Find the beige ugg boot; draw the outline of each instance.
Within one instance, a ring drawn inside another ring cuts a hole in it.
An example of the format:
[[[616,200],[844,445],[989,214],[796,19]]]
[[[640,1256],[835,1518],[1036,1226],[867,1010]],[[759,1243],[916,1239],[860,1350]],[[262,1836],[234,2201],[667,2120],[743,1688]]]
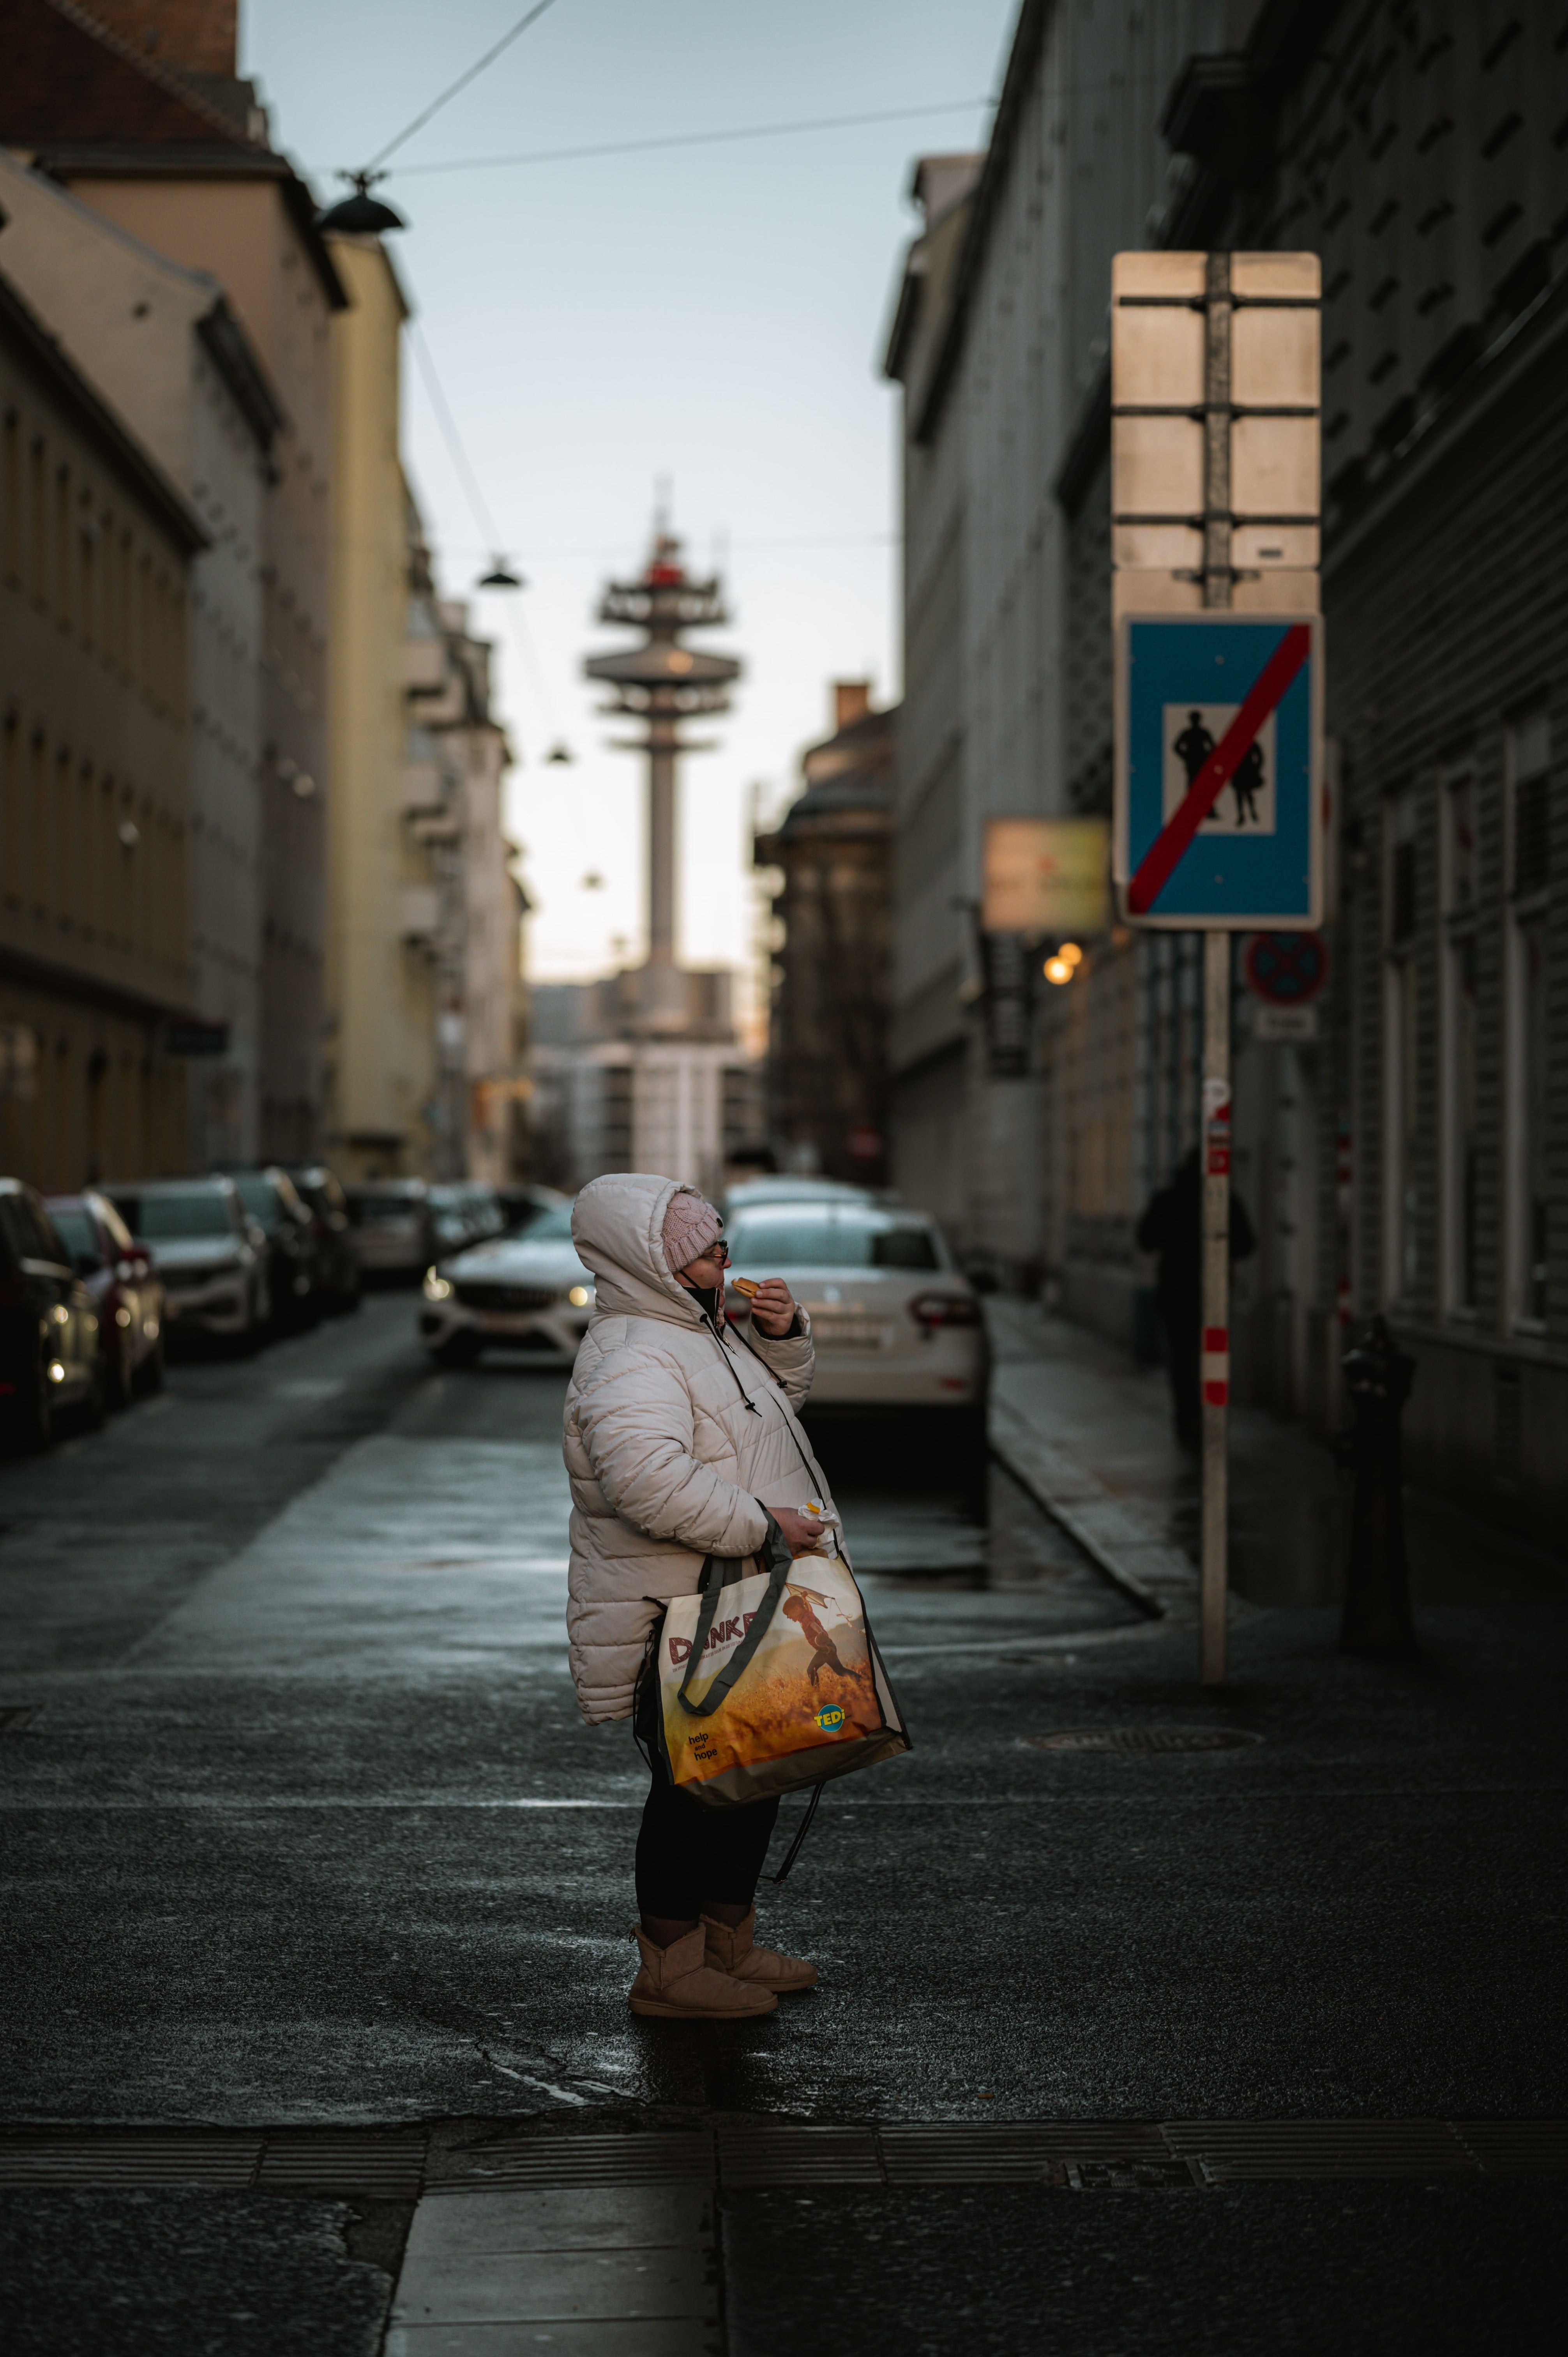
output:
[[[817,1969],[808,1962],[753,1944],[756,1913],[754,1908],[738,1926],[727,1926],[705,1915],[700,1920],[706,1937],[706,1963],[749,1986],[787,1993],[807,1988],[818,1982]]]
[[[663,1948],[651,1942],[639,1926],[633,1927],[643,1961],[628,1999],[633,2014],[664,2018],[736,2019],[758,2017],[776,2010],[777,1997],[766,1985],[730,1977],[706,1962],[703,1930],[702,1925]]]

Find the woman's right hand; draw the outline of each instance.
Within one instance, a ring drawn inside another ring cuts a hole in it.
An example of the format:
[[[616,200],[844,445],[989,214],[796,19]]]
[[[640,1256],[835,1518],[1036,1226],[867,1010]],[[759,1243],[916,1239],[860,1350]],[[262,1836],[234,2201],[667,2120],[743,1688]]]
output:
[[[793,1556],[822,1552],[823,1525],[820,1518],[808,1515],[797,1510],[780,1506],[771,1510]]]

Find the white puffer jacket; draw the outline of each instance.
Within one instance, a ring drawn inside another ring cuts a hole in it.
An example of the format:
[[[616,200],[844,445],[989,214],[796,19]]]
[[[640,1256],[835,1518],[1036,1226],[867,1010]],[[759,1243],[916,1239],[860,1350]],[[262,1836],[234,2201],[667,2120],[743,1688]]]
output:
[[[568,1614],[571,1666],[583,1715],[589,1724],[627,1717],[658,1602],[696,1590],[705,1556],[746,1557],[759,1548],[767,1527],[761,1508],[818,1501],[832,1514],[832,1501],[794,1412],[809,1391],[814,1358],[807,1314],[800,1312],[800,1335],[773,1341],[753,1331],[749,1349],[725,1326],[722,1337],[665,1264],[660,1232],[677,1182],[644,1174],[614,1174],[593,1180],[575,1198],[572,1230],[578,1254],[596,1278],[596,1307],[578,1352],[564,1407],[564,1450],[573,1497]]]

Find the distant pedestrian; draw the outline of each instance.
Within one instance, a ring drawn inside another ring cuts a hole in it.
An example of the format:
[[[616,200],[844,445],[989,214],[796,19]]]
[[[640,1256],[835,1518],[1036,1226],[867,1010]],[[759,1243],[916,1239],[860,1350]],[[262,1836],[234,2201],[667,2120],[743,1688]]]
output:
[[[663,1599],[696,1592],[705,1556],[753,1557],[766,1539],[768,1509],[796,1555],[817,1552],[832,1500],[804,1452],[794,1412],[809,1392],[814,1359],[808,1321],[781,1278],[768,1279],[751,1298],[751,1346],[740,1343],[725,1318],[723,1219],[696,1190],[659,1176],[618,1173],[596,1178],[578,1194],[572,1215],[575,1247],[596,1278],[596,1308],[578,1353],[565,1404],[564,1449],[573,1496],[567,1627],[579,1706],[590,1725],[631,1718],[650,1638]],[[637,1731],[652,1757],[652,1785],[643,1811],[635,1859],[641,1965],[628,1996],[633,2013],[668,2018],[736,2018],[774,2011],[778,1994],[814,1984],[813,1965],[754,1944],[754,1896],[777,1815],[778,1797],[714,1807],[675,1787],[655,1740],[658,1686],[648,1679]],[[801,1511],[810,1500],[823,1511],[820,1520]]]
[[[1165,1331],[1176,1438],[1182,1447],[1196,1449],[1201,1442],[1201,1394],[1199,1372],[1202,1315],[1203,1192],[1199,1152],[1191,1148],[1171,1182],[1154,1195],[1135,1231],[1138,1249],[1157,1255],[1156,1300]],[[1232,1264],[1251,1254],[1255,1240],[1245,1205],[1232,1189],[1230,1211],[1230,1256]]]

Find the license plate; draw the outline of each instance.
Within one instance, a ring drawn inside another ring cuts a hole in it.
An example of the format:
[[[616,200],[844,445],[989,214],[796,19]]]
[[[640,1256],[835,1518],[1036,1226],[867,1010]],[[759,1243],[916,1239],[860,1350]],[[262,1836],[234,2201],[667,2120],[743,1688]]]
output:
[[[884,1340],[884,1329],[872,1321],[824,1320],[813,1319],[813,1338],[822,1347],[881,1348]]]

